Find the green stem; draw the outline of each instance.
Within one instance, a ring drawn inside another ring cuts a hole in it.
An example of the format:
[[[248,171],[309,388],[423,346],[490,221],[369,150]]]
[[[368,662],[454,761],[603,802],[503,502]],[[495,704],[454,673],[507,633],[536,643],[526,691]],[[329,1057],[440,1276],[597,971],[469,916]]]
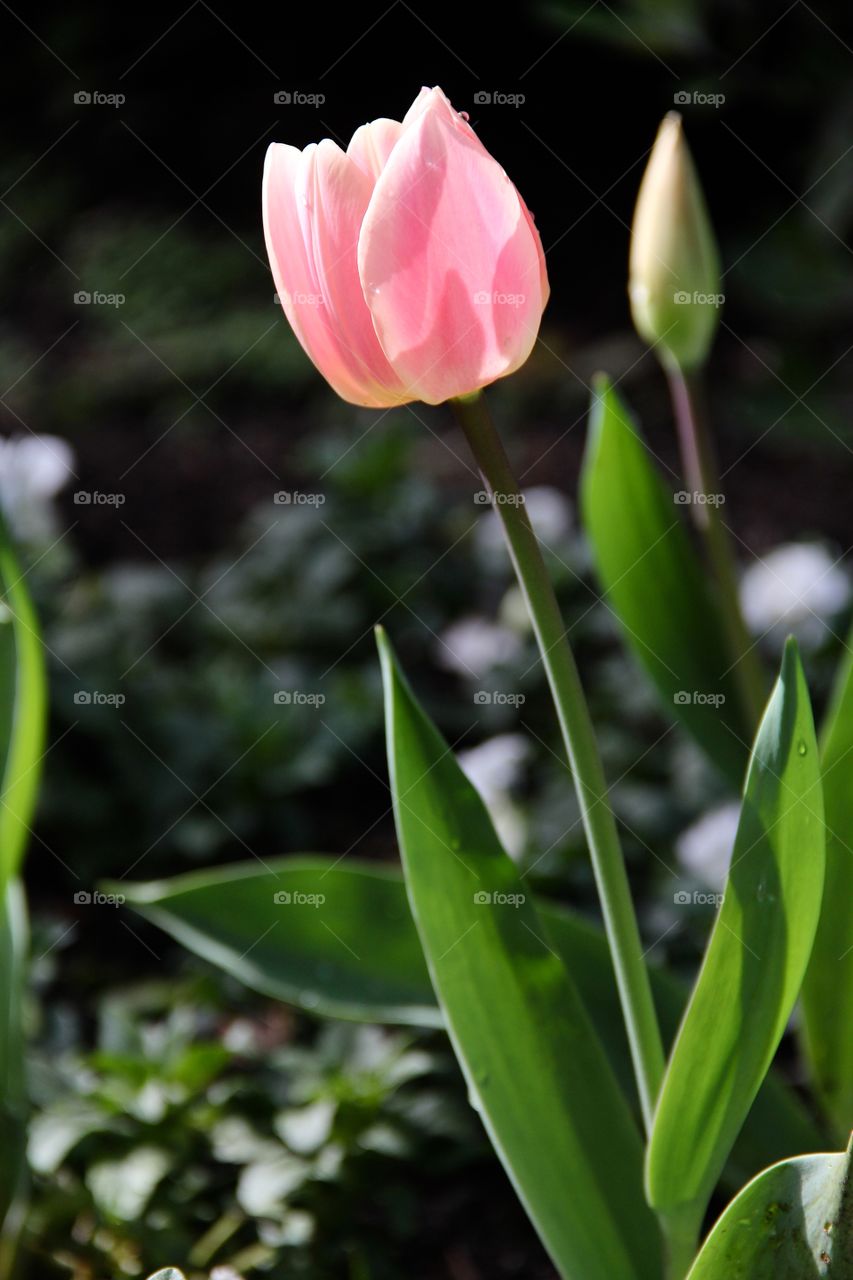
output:
[[[731,667],[740,693],[745,722],[751,736],[757,728],[767,697],[767,687],[757,649],[744,623],[738,592],[736,564],[730,536],[720,514],[720,479],[710,432],[706,420],[700,374],[684,373],[675,368],[667,371],[674,412],[678,430],[686,483],[691,490],[706,500],[692,503],[693,517],[704,543],[707,559],[716,584]]]
[[[665,1258],[665,1268],[666,1280],[684,1280],[695,1259],[698,1249],[703,1212],[694,1205],[689,1205],[675,1212],[659,1215],[666,1239]]]
[[[598,889],[624,1017],[646,1130],[649,1131],[664,1069],[664,1055],[636,918],[605,778],[585,697],[542,553],[503,445],[489,414],[482,394],[451,402],[501,520],[513,565],[527,604],[555,706],[575,786]]]

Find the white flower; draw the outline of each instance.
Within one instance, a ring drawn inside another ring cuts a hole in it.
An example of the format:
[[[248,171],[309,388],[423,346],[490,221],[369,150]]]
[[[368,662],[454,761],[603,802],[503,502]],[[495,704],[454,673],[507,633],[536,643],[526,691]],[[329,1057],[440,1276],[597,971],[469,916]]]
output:
[[[547,548],[563,541],[571,530],[573,509],[569,499],[559,490],[552,486],[542,485],[524,489],[524,501],[528,516],[539,539]],[[478,549],[491,559],[499,554],[506,555],[505,546],[500,518],[494,510],[489,510],[478,523],[475,532]]]
[[[519,782],[530,753],[530,744],[523,736],[516,734],[500,734],[473,748],[460,752],[457,758],[460,766],[483,800],[503,846],[511,856],[518,857],[523,851],[526,841],[527,828],[522,812],[512,799],[511,788]]]
[[[726,881],[740,814],[740,805],[734,801],[711,810],[683,832],[676,842],[675,850],[678,859],[683,868],[695,878],[717,892],[722,891]]]
[[[813,647],[820,643],[828,629],[828,622],[849,603],[851,592],[848,574],[823,545],[815,543],[790,543],[779,547],[747,568],[741,580],[740,595],[743,612],[748,626],[757,635],[769,634],[775,642],[780,642],[792,631],[805,646]]]
[[[66,440],[50,435],[32,435],[0,440],[0,506],[17,536],[29,542],[49,539],[54,529],[54,520],[51,502],[73,473],[74,453]]]
[[[437,657],[443,667],[467,676],[479,678],[495,667],[506,665],[518,656],[522,647],[520,637],[509,628],[477,616],[473,616],[461,620],[445,630],[439,643]]]

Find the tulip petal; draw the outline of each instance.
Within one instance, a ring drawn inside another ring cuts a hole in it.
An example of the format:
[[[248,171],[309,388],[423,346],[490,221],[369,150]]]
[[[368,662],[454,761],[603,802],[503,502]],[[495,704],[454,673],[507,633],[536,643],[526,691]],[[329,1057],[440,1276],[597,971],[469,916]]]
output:
[[[276,286],[287,318],[306,353],[336,392],[348,402],[369,407],[387,407],[414,398],[404,388],[381,351],[359,282],[356,254],[359,230],[372,190],[372,181],[331,141],[302,150],[278,143],[268,149],[264,174],[263,207],[266,244]]]
[[[402,130],[400,122],[386,118],[379,118],[360,127],[354,134],[347,148],[347,154],[374,184],[385,166],[392,150],[398,140]]]
[[[533,348],[547,295],[542,248],[531,218],[509,178],[438,89],[423,91],[404,119],[402,133],[376,183],[361,230],[358,254],[359,274],[382,348],[399,376],[418,398],[434,404],[475,390],[521,366]]]

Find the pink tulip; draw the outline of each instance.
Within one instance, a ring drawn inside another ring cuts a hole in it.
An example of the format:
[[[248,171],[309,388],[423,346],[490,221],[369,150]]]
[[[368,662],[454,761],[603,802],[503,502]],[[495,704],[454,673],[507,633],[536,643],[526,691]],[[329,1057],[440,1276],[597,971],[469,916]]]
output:
[[[541,242],[526,205],[508,177],[439,88],[423,89],[401,123],[383,117],[357,129],[345,153],[329,138],[304,149],[273,143],[267,152],[263,190],[265,236],[273,277],[286,315],[306,353],[340,396],[357,405],[382,408],[420,399],[433,405],[474,391],[522,366],[534,344],[549,290]]]

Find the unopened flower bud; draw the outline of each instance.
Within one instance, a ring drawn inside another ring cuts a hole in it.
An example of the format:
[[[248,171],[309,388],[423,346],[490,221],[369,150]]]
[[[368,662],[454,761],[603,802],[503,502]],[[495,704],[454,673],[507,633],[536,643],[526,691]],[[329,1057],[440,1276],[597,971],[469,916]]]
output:
[[[719,255],[701,187],[684,135],[680,115],[671,112],[662,121],[640,188],[633,223],[630,255],[629,292],[633,321],[641,337],[656,348],[663,365],[686,371],[701,365],[707,357],[719,320],[721,304]]]

